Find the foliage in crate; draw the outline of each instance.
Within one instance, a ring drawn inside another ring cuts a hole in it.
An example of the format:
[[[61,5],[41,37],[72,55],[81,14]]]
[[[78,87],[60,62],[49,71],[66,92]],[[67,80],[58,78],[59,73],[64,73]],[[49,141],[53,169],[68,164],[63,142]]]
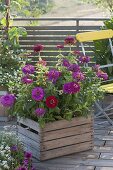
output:
[[[90,57],[86,56],[82,56],[79,51],[71,51],[71,47],[77,42],[74,37],[69,36],[65,38],[64,46],[60,44],[57,47],[59,51],[58,59],[58,63],[57,63],[55,68],[48,68],[46,61],[42,60],[41,55],[40,57],[41,52],[44,48],[44,46],[40,44],[36,44],[34,47],[34,53],[39,53],[39,60],[35,65],[27,64],[22,67],[22,71],[20,79],[20,84],[16,84],[19,86],[19,94],[15,97],[11,94],[5,98],[5,96],[2,97],[1,103],[6,106],[11,104],[13,113],[25,118],[29,118],[38,122],[43,127],[45,123],[64,119],[70,120],[74,117],[83,116],[87,117],[90,112],[92,106],[95,101],[101,98],[103,93],[100,88],[101,80],[105,80],[108,78],[107,74],[100,70],[96,64],[94,67],[87,66],[90,61]],[[62,50],[65,46],[69,46],[69,53],[64,56],[62,54]],[[15,87],[13,85],[12,89]],[[11,92],[13,93],[13,89]]]
[[[25,152],[24,153],[23,146],[20,140],[16,135],[16,134],[9,132],[4,131],[0,133],[0,169],[3,170],[21,170],[25,169],[30,170],[35,170],[35,169],[32,165],[32,153],[27,151]]]

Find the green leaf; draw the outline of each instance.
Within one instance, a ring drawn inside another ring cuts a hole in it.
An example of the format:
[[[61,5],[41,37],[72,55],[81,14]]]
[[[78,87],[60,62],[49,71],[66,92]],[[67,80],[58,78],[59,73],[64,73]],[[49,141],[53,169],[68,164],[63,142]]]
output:
[[[43,118],[39,118],[38,121],[41,128],[44,128],[45,124],[45,120]]]
[[[25,28],[21,27],[18,27],[17,29],[18,35],[21,35],[25,37],[26,35],[27,37],[27,32]]]
[[[6,26],[6,18],[4,18],[6,17],[2,18],[1,23],[3,26]]]
[[[73,115],[72,112],[73,111],[69,111],[65,113],[64,118],[68,120],[71,120]]]
[[[108,70],[110,74],[112,73],[113,69],[113,67],[108,67]],[[109,58],[105,59],[107,60],[107,64],[111,64],[111,60],[110,62]]]
[[[1,12],[5,12],[6,8],[6,6],[2,4],[0,4],[0,10]]]
[[[59,120],[63,120],[64,119],[60,116],[55,116],[54,115],[55,119]]]
[[[20,11],[21,10],[21,6],[19,2],[13,0],[12,2],[11,0],[12,5],[14,5],[17,10],[17,7]]]

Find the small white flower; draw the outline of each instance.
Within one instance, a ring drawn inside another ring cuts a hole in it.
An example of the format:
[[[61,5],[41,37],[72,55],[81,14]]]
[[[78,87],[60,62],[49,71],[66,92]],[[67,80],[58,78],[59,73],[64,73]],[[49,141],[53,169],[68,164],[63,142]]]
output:
[[[4,148],[7,150],[10,150],[10,147],[8,145]]]
[[[62,95],[63,94],[63,90],[59,90],[59,95]]]
[[[6,165],[5,163],[4,168],[9,170],[10,168],[7,163]]]
[[[2,165],[8,164],[7,163],[7,161],[2,161]]]

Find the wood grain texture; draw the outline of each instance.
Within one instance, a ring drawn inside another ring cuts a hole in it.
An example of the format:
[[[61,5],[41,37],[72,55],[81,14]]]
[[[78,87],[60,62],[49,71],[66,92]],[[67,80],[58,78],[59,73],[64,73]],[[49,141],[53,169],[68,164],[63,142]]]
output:
[[[21,138],[25,147],[29,148],[33,152],[33,156],[37,158],[39,158],[39,154],[40,156],[40,160],[46,160],[48,159],[70,154],[87,150],[91,149],[93,145],[93,137],[92,139],[93,133],[93,127],[92,115],[87,118],[81,117],[77,118],[73,118],[71,121],[63,120],[47,123],[43,129],[41,128],[37,122],[27,119],[24,120],[20,118],[18,118],[18,134]],[[34,149],[36,149],[35,151],[34,153]],[[36,151],[38,152],[40,153],[36,153]]]

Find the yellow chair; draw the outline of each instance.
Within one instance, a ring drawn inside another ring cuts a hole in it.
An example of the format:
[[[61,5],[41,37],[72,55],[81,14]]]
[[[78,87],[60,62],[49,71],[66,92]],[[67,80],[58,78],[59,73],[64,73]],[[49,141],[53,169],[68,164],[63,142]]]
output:
[[[76,34],[76,38],[79,42],[81,45],[82,51],[85,56],[86,54],[86,53],[84,45],[85,42],[91,42],[95,40],[98,40],[109,39],[109,44],[111,51],[113,57],[113,47],[111,38],[113,37],[113,30],[109,29],[110,30],[102,30],[98,31],[86,32]],[[99,110],[98,114],[97,112],[95,116],[96,118],[99,117],[105,116],[110,124],[113,125],[113,121],[111,120],[109,116],[111,114],[107,114],[106,111],[108,111],[112,109],[113,105],[113,100],[107,107],[103,108],[102,108],[98,101],[95,104]],[[110,84],[103,85],[101,86],[104,91],[109,94],[109,93],[112,94],[113,94],[113,83],[108,83]],[[108,65],[103,65],[99,67],[101,68],[112,67],[113,65],[113,64],[106,64]]]

